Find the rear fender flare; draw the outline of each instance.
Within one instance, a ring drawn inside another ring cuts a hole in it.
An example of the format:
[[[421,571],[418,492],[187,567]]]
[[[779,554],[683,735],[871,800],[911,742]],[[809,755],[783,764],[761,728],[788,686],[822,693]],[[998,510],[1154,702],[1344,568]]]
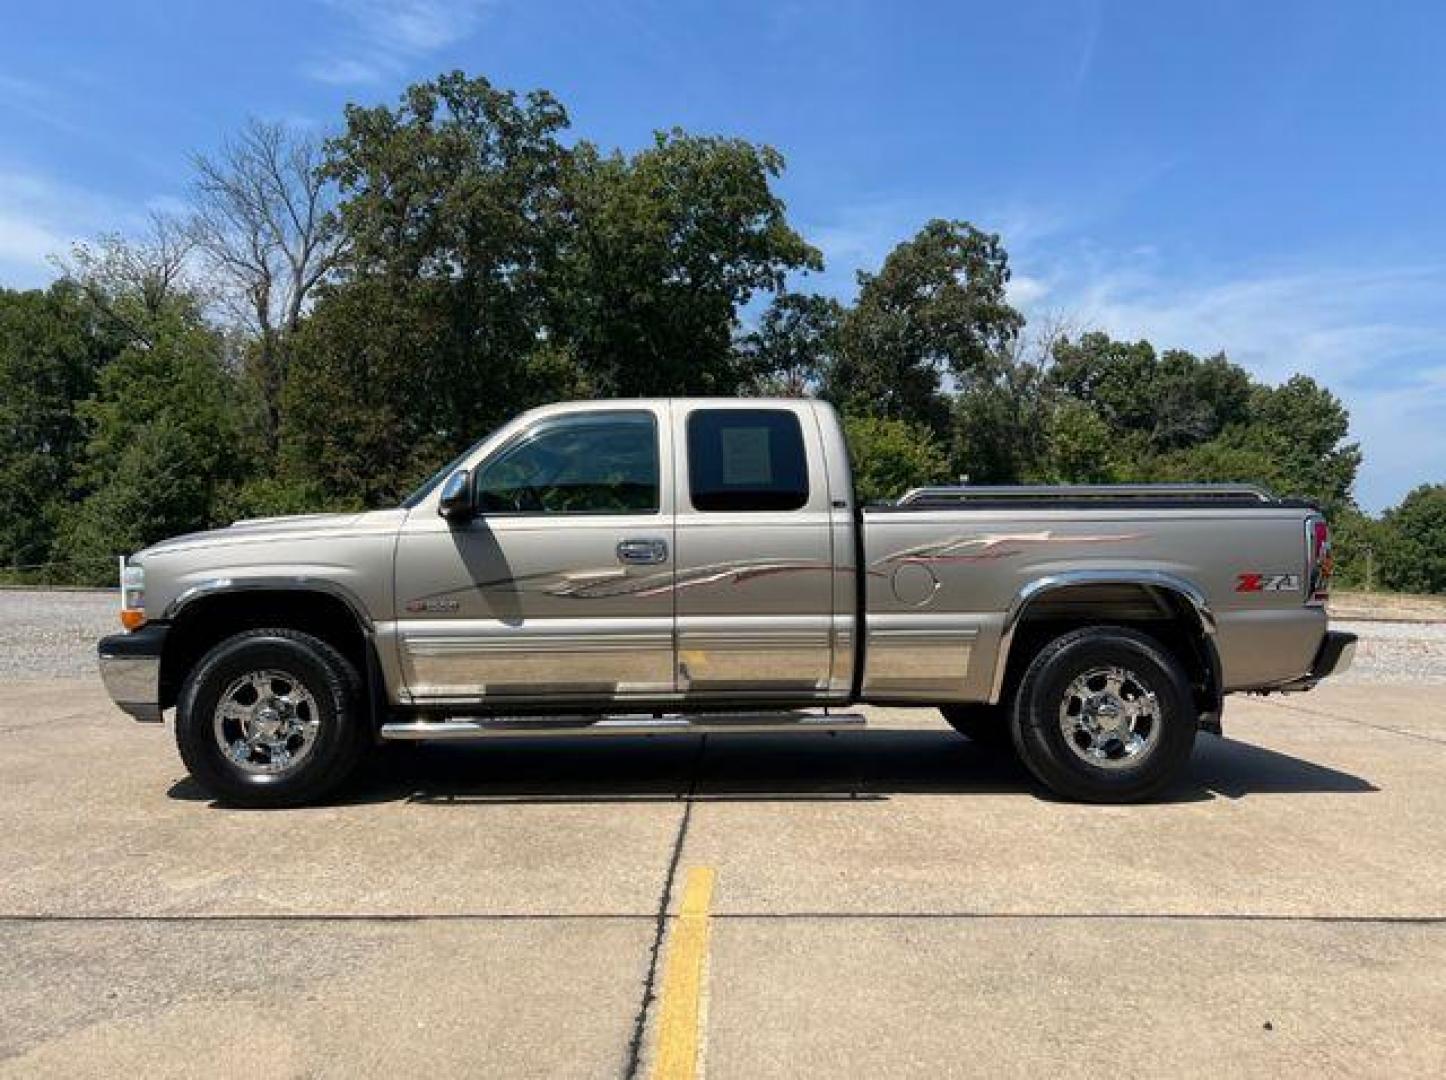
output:
[[[1032,603],[1056,590],[1084,585],[1138,585],[1166,592],[1184,602],[1185,610],[1193,614],[1196,624],[1195,629],[1205,641],[1212,697],[1218,702],[1220,694],[1220,665],[1215,645],[1216,621],[1204,592],[1187,579],[1162,571],[1132,570],[1082,570],[1066,571],[1037,578],[1024,585],[1015,596],[1005,614],[992,679],[989,703],[998,704],[1002,697],[1012,644],[1017,630]]]

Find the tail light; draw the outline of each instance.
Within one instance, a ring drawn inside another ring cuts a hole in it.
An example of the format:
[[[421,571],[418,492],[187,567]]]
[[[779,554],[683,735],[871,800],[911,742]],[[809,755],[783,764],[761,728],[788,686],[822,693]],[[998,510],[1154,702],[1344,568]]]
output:
[[[1334,567],[1329,525],[1325,518],[1312,515],[1306,522],[1308,585],[1306,594],[1310,603],[1323,603],[1328,599]]]

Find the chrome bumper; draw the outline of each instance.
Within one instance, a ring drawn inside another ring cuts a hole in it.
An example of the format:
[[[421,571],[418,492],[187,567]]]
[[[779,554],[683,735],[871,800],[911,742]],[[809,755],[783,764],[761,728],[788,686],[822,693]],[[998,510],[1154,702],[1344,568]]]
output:
[[[160,697],[160,667],[166,628],[160,625],[148,625],[132,633],[109,636],[98,643],[98,665],[103,684],[115,704],[138,721],[157,722],[162,721],[162,707]]]

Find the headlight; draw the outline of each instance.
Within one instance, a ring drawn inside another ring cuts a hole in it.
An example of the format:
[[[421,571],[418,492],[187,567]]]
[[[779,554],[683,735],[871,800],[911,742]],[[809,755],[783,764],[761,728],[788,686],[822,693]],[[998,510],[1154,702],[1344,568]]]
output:
[[[120,561],[120,581],[121,603],[120,621],[127,630],[135,630],[146,622],[145,601],[145,575],[143,565],[128,565],[123,556]]]

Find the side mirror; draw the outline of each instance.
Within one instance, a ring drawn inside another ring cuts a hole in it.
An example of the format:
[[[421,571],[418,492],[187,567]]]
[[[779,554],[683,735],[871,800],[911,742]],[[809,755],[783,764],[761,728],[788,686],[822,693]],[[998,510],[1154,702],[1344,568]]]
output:
[[[439,496],[438,511],[441,516],[452,522],[462,522],[470,519],[476,515],[476,506],[473,495],[473,488],[469,470],[463,469],[452,473],[444,483]]]

